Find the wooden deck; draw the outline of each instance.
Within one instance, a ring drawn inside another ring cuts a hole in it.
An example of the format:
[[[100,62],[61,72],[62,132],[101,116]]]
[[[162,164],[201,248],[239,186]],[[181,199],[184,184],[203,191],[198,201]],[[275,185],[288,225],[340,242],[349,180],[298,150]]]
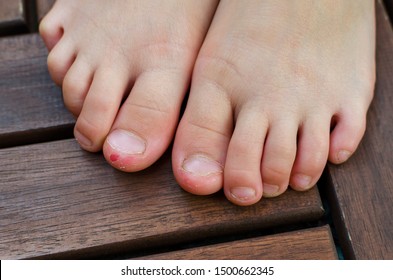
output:
[[[169,152],[148,170],[131,174],[119,172],[108,165],[101,153],[93,154],[81,150],[71,134],[75,120],[63,106],[60,89],[53,84],[47,72],[46,61],[47,52],[37,32],[37,24],[53,2],[49,0],[24,1],[5,0],[0,3],[0,259],[101,258],[127,259],[131,258],[150,259],[335,259],[341,256],[352,259],[393,259],[393,249],[393,105],[393,34],[389,20],[382,2],[377,2],[377,83],[375,97],[368,115],[368,129],[359,149],[350,161],[340,166],[328,165],[324,176],[315,188],[303,194],[290,190],[278,198],[266,199],[251,207],[237,207],[228,202],[222,193],[204,197],[194,196],[181,190],[172,176]]]

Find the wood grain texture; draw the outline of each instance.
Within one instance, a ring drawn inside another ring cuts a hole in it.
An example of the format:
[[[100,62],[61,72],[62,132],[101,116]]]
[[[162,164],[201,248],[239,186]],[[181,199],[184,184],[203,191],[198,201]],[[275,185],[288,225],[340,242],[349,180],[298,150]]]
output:
[[[53,5],[55,1],[56,0],[36,0],[37,12],[37,16],[39,21],[41,20],[50,9]]]
[[[16,34],[27,30],[27,21],[25,15],[25,6],[23,0],[2,0],[0,3],[0,35],[5,35]]]
[[[46,63],[47,51],[40,37],[36,34],[32,35],[24,35],[0,39],[0,148],[3,147],[50,140],[72,135],[72,128],[74,124],[74,119],[71,115],[64,107],[61,95],[61,91],[52,81],[48,73]]]
[[[120,172],[109,166],[100,154],[92,154],[82,151],[74,140],[61,141],[4,149],[0,149],[0,258],[78,258],[123,252],[127,252],[203,239],[216,236],[224,236],[288,224],[317,220],[323,215],[323,210],[318,192],[316,188],[304,193],[289,191],[279,198],[267,199],[252,207],[241,207],[233,205],[225,199],[222,193],[205,197],[191,195],[181,190],[174,180],[168,155],[164,156],[160,161],[147,170],[133,174]]]
[[[139,259],[162,260],[283,260],[332,260],[337,259],[337,255],[335,246],[333,242],[330,230],[328,226],[321,227],[267,236],[230,242],[226,243],[177,251],[147,256]]]
[[[368,114],[368,127],[364,138],[359,148],[353,157],[345,164],[338,166],[328,165],[331,184],[330,189],[330,203],[334,208],[335,220],[347,258],[362,259],[393,259],[393,253],[393,125],[393,33],[389,22],[382,5],[382,1],[377,1],[377,81],[374,99]]]

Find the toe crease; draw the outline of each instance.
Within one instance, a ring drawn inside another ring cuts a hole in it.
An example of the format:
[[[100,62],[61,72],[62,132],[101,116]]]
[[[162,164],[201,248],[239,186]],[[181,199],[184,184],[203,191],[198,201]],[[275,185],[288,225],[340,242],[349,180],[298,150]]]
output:
[[[222,136],[228,139],[232,138],[231,137],[231,135],[225,133],[215,129],[211,128],[207,126],[198,124],[190,121],[188,121],[188,124],[192,126],[196,127],[200,129],[209,131],[215,134],[221,135]]]

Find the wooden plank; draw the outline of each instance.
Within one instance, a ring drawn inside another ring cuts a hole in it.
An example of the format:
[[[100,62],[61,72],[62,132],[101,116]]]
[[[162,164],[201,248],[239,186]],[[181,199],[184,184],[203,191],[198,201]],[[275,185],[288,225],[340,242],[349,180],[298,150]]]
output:
[[[331,183],[330,204],[334,206],[335,219],[346,257],[358,259],[393,259],[393,253],[393,125],[393,80],[392,76],[393,70],[393,33],[388,19],[383,8],[382,1],[377,1],[377,82],[374,99],[368,115],[368,127],[364,138],[358,150],[353,157],[345,164],[338,166],[328,165]]]
[[[27,31],[27,21],[25,15],[25,6],[23,0],[14,0],[10,1],[0,1],[0,35],[4,35],[15,34],[25,31]]]
[[[50,9],[53,5],[55,1],[56,0],[36,0],[37,10],[38,21],[39,20],[41,20]]]
[[[249,239],[234,241],[226,243],[188,249],[165,253],[147,256],[139,259],[162,260],[275,260],[279,259],[294,260],[332,260],[337,259],[337,252],[328,226],[321,227],[267,236]]]
[[[46,62],[47,52],[41,38],[36,34],[32,35],[28,35],[0,38],[0,148],[10,146],[49,140],[72,136],[72,128],[74,124],[74,119],[70,113],[64,108],[61,95],[61,91],[51,80],[47,70]]]
[[[107,164],[101,154],[93,154],[82,151],[73,139],[54,142],[17,147],[0,150],[0,259],[26,258],[71,257],[78,258],[124,252],[134,252],[145,249],[219,236],[224,236],[288,224],[317,220],[324,214],[317,187],[305,193],[290,191],[277,198],[267,199],[252,207],[242,207],[236,206],[227,201],[222,193],[205,197],[192,195],[185,192],[177,185],[172,175],[170,158],[167,154],[157,163],[147,170],[133,174],[117,171]]]

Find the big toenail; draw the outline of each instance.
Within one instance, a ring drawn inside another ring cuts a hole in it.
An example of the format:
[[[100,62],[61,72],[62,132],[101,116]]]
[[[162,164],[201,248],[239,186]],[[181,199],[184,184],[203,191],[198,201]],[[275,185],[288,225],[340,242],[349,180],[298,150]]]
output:
[[[338,152],[337,157],[337,161],[340,163],[344,162],[350,157],[351,153],[349,151],[345,150],[342,150]]]
[[[77,130],[75,130],[74,135],[78,143],[83,147],[89,147],[93,145],[92,141]]]
[[[280,187],[276,185],[268,184],[264,183],[263,186],[263,192],[265,196],[270,197],[278,195]]]
[[[236,200],[245,201],[253,200],[255,198],[256,194],[255,190],[251,188],[247,187],[236,187],[231,189],[231,193],[232,197],[236,199]]]
[[[307,189],[311,187],[310,185],[312,180],[313,179],[309,176],[302,174],[297,174],[295,175],[294,175],[293,179],[295,183],[295,187],[306,190]]]
[[[206,156],[202,155],[194,155],[183,161],[182,168],[186,171],[199,176],[207,176],[213,174],[222,173],[223,171],[222,165],[216,161]]]
[[[119,152],[130,155],[143,154],[146,148],[146,142],[142,138],[131,132],[120,129],[116,129],[110,133],[107,139],[108,142],[111,147]]]

